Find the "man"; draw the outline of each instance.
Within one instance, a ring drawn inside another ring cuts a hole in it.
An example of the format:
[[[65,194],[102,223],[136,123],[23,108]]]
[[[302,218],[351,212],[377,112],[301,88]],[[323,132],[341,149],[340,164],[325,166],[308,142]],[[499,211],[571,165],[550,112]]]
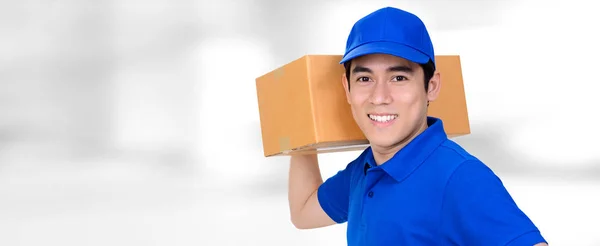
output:
[[[345,54],[340,63],[345,65],[346,71],[342,81],[355,121],[370,142],[370,146],[338,173],[323,182],[316,155],[296,155],[291,158],[289,178],[289,202],[292,223],[298,228],[304,229],[321,227],[347,222],[347,245],[547,245],[540,232],[530,219],[520,210],[496,175],[481,161],[447,138],[441,119],[426,116],[429,102],[435,100],[441,88],[440,74],[435,69],[434,50],[426,27],[417,16],[399,9],[388,7],[377,10],[356,22],[349,35]]]

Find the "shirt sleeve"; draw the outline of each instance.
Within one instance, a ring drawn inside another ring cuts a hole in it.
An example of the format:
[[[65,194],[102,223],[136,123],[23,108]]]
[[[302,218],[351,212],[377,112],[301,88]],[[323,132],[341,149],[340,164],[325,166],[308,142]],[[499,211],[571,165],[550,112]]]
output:
[[[317,196],[319,203],[322,208],[329,217],[337,223],[343,223],[347,221],[348,217],[349,202],[351,173],[352,173],[353,163],[349,163],[344,169],[339,171],[334,175],[326,180],[318,189]]]
[[[469,160],[459,166],[451,176],[447,184],[442,211],[442,229],[444,236],[454,244],[463,245],[491,245],[532,246],[538,243],[546,242],[538,229],[528,217],[517,205],[499,178],[485,164],[478,160]]]

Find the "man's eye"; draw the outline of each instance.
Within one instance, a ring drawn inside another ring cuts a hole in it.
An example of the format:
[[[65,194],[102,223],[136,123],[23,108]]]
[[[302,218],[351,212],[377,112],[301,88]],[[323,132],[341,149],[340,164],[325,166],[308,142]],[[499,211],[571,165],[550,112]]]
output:
[[[359,82],[368,82],[369,80],[369,78],[367,77],[360,77],[356,80]]]
[[[407,78],[403,76],[395,76],[394,79],[394,81],[400,81],[407,80]]]

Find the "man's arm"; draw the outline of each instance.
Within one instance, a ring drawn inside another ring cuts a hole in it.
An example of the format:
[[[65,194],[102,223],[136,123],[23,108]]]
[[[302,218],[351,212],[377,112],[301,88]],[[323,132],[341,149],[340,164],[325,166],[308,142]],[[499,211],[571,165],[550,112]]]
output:
[[[291,220],[295,227],[299,229],[308,229],[322,227],[332,225],[336,223],[324,211],[318,201],[318,189],[323,182],[318,163],[318,159],[316,154],[308,154],[304,155],[292,155],[290,159],[289,182],[289,190],[288,195]]]

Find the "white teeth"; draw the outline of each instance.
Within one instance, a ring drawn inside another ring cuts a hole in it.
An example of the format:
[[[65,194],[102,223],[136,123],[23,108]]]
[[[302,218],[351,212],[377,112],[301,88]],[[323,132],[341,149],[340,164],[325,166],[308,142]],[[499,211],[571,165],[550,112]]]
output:
[[[381,115],[376,116],[372,115],[369,115],[370,118],[375,121],[380,122],[386,122],[394,119],[398,116],[396,115],[385,115],[381,116]]]

